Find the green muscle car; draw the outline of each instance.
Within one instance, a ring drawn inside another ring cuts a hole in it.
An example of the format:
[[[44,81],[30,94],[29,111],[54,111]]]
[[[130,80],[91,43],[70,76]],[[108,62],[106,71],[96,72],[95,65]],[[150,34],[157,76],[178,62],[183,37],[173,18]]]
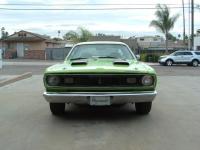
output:
[[[150,112],[152,103],[157,93],[155,89],[157,81],[156,72],[149,66],[138,61],[130,49],[126,44],[119,42],[84,42],[75,45],[69,53],[64,62],[65,63],[54,65],[46,69],[44,76],[44,85],[46,90],[43,95],[50,105],[50,109],[53,115],[59,115],[65,113],[65,104],[73,103],[74,104],[88,104],[92,106],[103,106],[117,104],[134,103],[137,114],[147,114]]]

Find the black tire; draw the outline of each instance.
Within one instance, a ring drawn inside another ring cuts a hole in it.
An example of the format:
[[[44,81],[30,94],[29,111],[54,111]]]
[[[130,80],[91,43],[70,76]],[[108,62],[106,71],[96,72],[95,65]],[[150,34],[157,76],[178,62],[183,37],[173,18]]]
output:
[[[65,103],[50,103],[49,106],[50,104],[50,109],[53,115],[60,115],[64,114],[65,110]]]
[[[199,61],[197,60],[193,60],[191,64],[192,64],[193,67],[197,67],[199,63]]]
[[[166,59],[165,65],[168,66],[172,66],[173,64],[173,60],[169,59],[167,61]]]
[[[142,102],[140,103],[135,103],[136,113],[144,115],[149,113],[151,110],[152,102]]]

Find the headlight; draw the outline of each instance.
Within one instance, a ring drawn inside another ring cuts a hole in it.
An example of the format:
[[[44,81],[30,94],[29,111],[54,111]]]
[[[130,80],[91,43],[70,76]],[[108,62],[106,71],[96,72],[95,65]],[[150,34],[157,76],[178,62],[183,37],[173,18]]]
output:
[[[148,75],[146,75],[142,77],[142,84],[145,86],[149,86],[153,84],[153,77]]]
[[[126,79],[127,83],[132,84],[136,83],[136,78],[128,78]]]
[[[57,76],[55,76],[51,75],[53,76],[48,76],[47,79],[47,84],[51,86],[57,86],[60,82],[60,78]]]
[[[74,79],[72,78],[67,77],[64,79],[64,83],[69,84],[70,84],[74,83]]]

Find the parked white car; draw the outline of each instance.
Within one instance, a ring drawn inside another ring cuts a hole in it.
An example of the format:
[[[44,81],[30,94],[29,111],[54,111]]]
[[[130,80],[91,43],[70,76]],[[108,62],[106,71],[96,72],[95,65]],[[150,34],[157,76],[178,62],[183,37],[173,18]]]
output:
[[[160,56],[159,61],[160,64],[168,66],[172,66],[174,64],[188,64],[186,65],[197,67],[199,65],[200,61],[200,51],[196,51],[180,50],[182,51],[177,51],[169,55]]]

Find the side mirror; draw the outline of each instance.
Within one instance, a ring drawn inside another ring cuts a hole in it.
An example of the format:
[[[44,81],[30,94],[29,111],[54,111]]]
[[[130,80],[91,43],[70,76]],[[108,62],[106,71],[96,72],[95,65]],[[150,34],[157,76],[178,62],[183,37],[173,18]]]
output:
[[[137,60],[140,60],[140,55],[136,55]]]

